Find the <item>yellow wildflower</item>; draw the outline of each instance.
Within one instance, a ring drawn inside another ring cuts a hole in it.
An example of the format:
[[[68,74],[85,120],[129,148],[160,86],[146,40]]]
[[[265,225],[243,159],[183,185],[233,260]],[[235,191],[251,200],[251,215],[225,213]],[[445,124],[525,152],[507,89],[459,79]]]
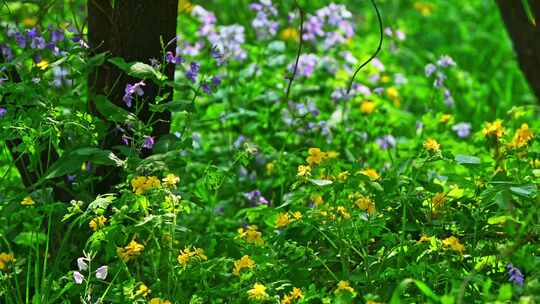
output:
[[[136,257],[141,254],[145,247],[134,240],[132,240],[128,245],[122,248],[118,248],[117,251],[118,256],[125,262],[127,262],[133,258]]]
[[[369,213],[369,214],[373,214],[375,211],[375,204],[371,199],[367,197],[361,196],[355,202],[356,206],[362,210],[363,210]]]
[[[30,205],[34,205],[35,203],[31,196],[28,196],[26,197],[22,200],[20,204],[26,206]]]
[[[442,242],[445,247],[449,247],[449,248],[462,254],[465,249],[464,245],[461,244],[458,238],[454,237],[455,236],[451,236],[443,240],[442,241]]]
[[[136,292],[135,293],[135,297],[147,297],[151,292],[151,290],[143,283],[141,283],[138,288]]]
[[[353,288],[350,286],[348,281],[339,281],[339,284],[338,282],[337,287],[334,293],[338,293],[342,291],[351,292],[349,293],[353,293],[355,292]]]
[[[436,153],[440,151],[440,145],[436,140],[432,138],[428,138],[424,143],[423,145],[426,150],[430,152]]]
[[[435,8],[435,7],[433,4],[425,2],[417,2],[414,4],[414,8],[421,14],[425,17],[430,16],[433,12]]]
[[[347,210],[344,206],[338,206],[337,209],[336,209],[339,214],[345,219],[349,219],[351,217]]]
[[[432,197],[431,201],[433,208],[434,209],[438,209],[442,207],[446,201],[446,194],[443,192],[441,192],[436,194]]]
[[[287,41],[295,41],[299,39],[299,35],[298,31],[295,28],[289,27],[281,31],[280,36],[282,40]]]
[[[251,289],[247,291],[248,295],[248,298],[253,300],[260,301],[266,300],[269,296],[266,292],[266,288],[267,289],[264,285],[259,283],[255,283]]]
[[[266,164],[266,173],[269,175],[273,174],[275,167],[275,162],[270,162]]]
[[[444,124],[445,124],[449,123],[452,119],[453,118],[451,114],[443,114],[440,119],[440,122]]]
[[[276,228],[280,228],[289,225],[291,222],[290,218],[288,213],[284,212],[283,212],[279,214],[276,221]]]
[[[133,179],[131,183],[133,191],[134,192],[139,195],[140,195],[152,189],[158,188],[161,187],[161,183],[159,179],[157,177],[153,176],[145,177],[147,176],[138,176]]]
[[[326,153],[322,152],[319,148],[310,148],[308,151],[309,156],[307,157],[306,161],[311,165],[318,164],[324,160],[326,159]]]
[[[338,157],[339,155],[339,153],[335,151],[329,151],[325,153],[325,159],[333,159]]]
[[[90,221],[89,226],[93,231],[96,231],[104,227],[106,222],[107,222],[107,218],[105,216],[101,215],[99,216],[94,218]]]
[[[392,87],[394,86],[390,87],[386,90],[386,93],[391,100],[393,101],[395,106],[398,107],[400,106],[400,97],[399,92],[396,87]]]
[[[22,22],[26,27],[34,27],[37,23],[37,19],[32,17],[26,17],[28,18],[24,18]]]
[[[204,254],[204,250],[200,248],[194,248],[193,250],[189,247],[187,247],[183,250],[181,250],[179,256],[178,254],[177,260],[181,266],[182,265],[185,268],[188,264],[191,259],[195,258],[199,260],[207,260],[207,256]]]
[[[173,174],[167,174],[165,178],[162,179],[163,182],[167,187],[172,188],[176,187],[176,184],[178,184],[180,180],[181,179],[177,176]]]
[[[41,60],[40,62],[36,64],[37,67],[42,70],[46,70],[49,66],[49,62],[45,60]]]
[[[194,6],[189,0],[180,0],[179,3],[178,10],[179,8],[179,13],[184,13],[182,12],[191,13],[192,10]]]
[[[0,271],[6,270],[6,265],[9,263],[14,261],[14,254],[12,253],[0,253]]]
[[[323,197],[319,194],[313,194],[312,196],[311,194],[311,199],[314,205],[317,207],[324,203],[324,201]]]
[[[298,221],[299,220],[303,219],[302,218],[302,213],[300,211],[296,211],[292,213],[293,218]]]
[[[483,135],[487,138],[489,137],[497,139],[497,140],[501,138],[504,134],[504,129],[502,125],[502,121],[500,120],[495,120],[494,122],[490,122],[486,124],[482,131]]]
[[[372,101],[365,101],[361,103],[360,108],[361,113],[366,114],[371,114],[375,109],[376,104]]]
[[[359,173],[369,177],[372,180],[379,180],[380,178],[380,176],[377,171],[371,168],[367,168],[367,169],[359,171]]]
[[[350,176],[350,172],[348,171],[343,171],[345,172],[341,172],[337,175],[336,179],[342,182],[345,182],[348,178]]]
[[[294,303],[292,302],[296,300],[300,300],[303,298],[303,294],[301,289],[296,287],[294,287],[292,291],[287,295],[286,294],[282,300],[281,299],[281,304],[289,304]]]
[[[297,176],[301,176],[302,177],[306,176],[306,177],[311,175],[311,167],[308,165],[299,165],[298,167],[298,171]]]
[[[159,298],[152,298],[149,302],[149,304],[172,304],[171,302],[167,300],[163,300]]]
[[[238,260],[234,262],[234,266],[233,273],[234,275],[239,276],[242,269],[248,268],[251,269],[255,267],[255,263],[248,255],[244,255],[243,257]]]
[[[422,235],[420,239],[416,242],[418,243],[416,244],[425,242],[429,242],[431,241],[433,237],[430,237],[426,235]]]
[[[384,83],[388,83],[389,81],[390,83],[391,77],[387,75],[383,75],[381,78],[381,82]]]
[[[244,238],[247,243],[250,243],[258,245],[261,245],[265,242],[262,238],[262,233],[257,230],[259,228],[255,225],[251,225],[246,228],[241,228],[238,230],[239,234],[239,237]]]
[[[511,147],[516,148],[521,148],[527,146],[530,141],[534,138],[534,134],[530,131],[528,124],[524,123],[516,132],[514,136],[510,145]]]

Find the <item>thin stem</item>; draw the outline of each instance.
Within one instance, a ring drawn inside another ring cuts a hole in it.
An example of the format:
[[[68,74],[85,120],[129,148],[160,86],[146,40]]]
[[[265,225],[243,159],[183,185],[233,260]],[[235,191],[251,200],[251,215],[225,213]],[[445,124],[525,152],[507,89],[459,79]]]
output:
[[[305,14],[303,10],[296,0],[295,1],[295,3],[300,13],[300,24],[299,41],[299,45],[295,63],[293,71],[293,74],[289,77],[289,81],[286,93],[286,98],[285,102],[289,100],[290,91],[298,69],[299,59],[301,55],[303,46],[303,34],[304,18]]]

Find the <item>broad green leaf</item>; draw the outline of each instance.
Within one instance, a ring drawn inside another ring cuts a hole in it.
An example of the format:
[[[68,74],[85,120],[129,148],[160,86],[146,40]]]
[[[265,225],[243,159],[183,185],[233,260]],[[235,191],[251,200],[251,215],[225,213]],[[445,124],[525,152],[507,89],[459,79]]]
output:
[[[314,184],[318,186],[325,186],[329,185],[333,183],[331,180],[312,179],[309,180],[309,181]]]
[[[480,158],[474,156],[466,155],[456,155],[455,157],[455,161],[460,164],[467,164],[476,165],[481,163],[481,162]]]
[[[46,234],[39,232],[21,232],[15,237],[14,242],[19,245],[24,246],[31,247],[37,244],[41,244],[45,242],[47,238]]]
[[[49,169],[45,175],[44,179],[50,179],[79,171],[82,163],[86,161],[89,161],[94,164],[102,165],[115,166],[119,167],[124,165],[124,161],[120,160],[112,151],[91,147],[87,147],[85,148],[81,148],[68,152],[55,162]]]
[[[95,103],[97,110],[108,120],[119,123],[127,123],[125,122],[137,123],[138,121],[137,117],[133,114],[118,106],[113,103],[106,97],[102,95],[98,95],[93,98]]]
[[[510,191],[515,194],[526,197],[531,198],[535,197],[537,192],[536,187],[535,185],[522,185],[524,186],[510,187]]]
[[[141,62],[127,63],[123,58],[117,57],[109,59],[109,62],[115,65],[130,76],[142,79],[150,79],[155,80],[159,82],[166,80],[166,76],[149,65]]]

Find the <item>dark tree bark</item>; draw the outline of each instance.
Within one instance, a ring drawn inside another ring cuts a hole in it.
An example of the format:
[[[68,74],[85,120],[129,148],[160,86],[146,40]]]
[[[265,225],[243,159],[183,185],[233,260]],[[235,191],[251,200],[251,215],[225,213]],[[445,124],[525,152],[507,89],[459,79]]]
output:
[[[128,62],[138,61],[148,63],[151,58],[160,59],[162,55],[162,40],[165,44],[176,37],[178,0],[125,0],[117,1],[113,8],[110,0],[88,0],[88,35],[89,45],[93,53],[109,52],[113,57],[122,57]],[[107,95],[114,104],[129,110],[122,100],[126,84],[138,81],[125,75],[117,68],[111,64],[106,63],[93,72],[89,79],[90,99],[97,94]],[[169,133],[171,115],[168,111],[163,113],[155,113],[153,120],[159,120],[153,127],[152,135],[156,138]],[[97,188],[97,193],[109,192],[110,186],[117,182],[119,177],[116,169],[104,168],[99,168],[97,174],[106,178]],[[116,126],[112,126],[101,147],[108,149],[121,143],[121,133],[114,130]],[[145,93],[144,100],[152,100],[158,95],[158,87],[148,80],[144,89]],[[141,121],[148,122],[152,113],[149,110],[147,101],[138,116]],[[170,80],[174,78],[174,66],[169,65],[165,71]],[[91,100],[90,101],[90,110],[99,116]],[[176,44],[172,43],[168,49],[173,51]],[[171,96],[172,98],[172,89],[168,89]]]
[[[540,25],[540,1],[536,0],[529,1],[531,9],[536,18],[536,24],[532,23],[526,13],[525,9],[520,1],[516,0],[497,0],[497,3],[508,32],[513,42],[514,48],[517,54],[520,66],[524,74],[528,81],[531,88],[540,101]]]

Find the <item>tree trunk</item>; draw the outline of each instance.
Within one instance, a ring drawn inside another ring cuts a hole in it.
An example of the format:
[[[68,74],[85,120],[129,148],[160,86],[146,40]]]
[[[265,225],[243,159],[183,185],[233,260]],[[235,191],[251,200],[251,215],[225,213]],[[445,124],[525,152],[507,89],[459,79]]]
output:
[[[111,56],[124,58],[128,62],[136,61],[148,63],[151,58],[162,59],[162,40],[164,44],[176,37],[178,0],[121,0],[112,5],[110,0],[88,0],[88,35],[89,45],[93,53],[110,52]],[[126,84],[140,81],[124,75],[118,68],[106,62],[90,75],[89,83],[90,97],[90,111],[99,116],[92,102],[92,96],[99,94],[106,95],[115,104],[128,110],[122,99]],[[167,112],[155,113],[153,120],[159,120],[153,127],[152,135],[156,138],[169,133],[171,113]],[[98,168],[97,174],[106,178],[102,184],[97,187],[97,193],[107,192],[118,180],[119,176],[116,169]],[[108,133],[101,147],[109,150],[112,146],[121,144],[121,134],[112,124]],[[144,101],[152,100],[158,95],[158,87],[148,80],[144,89]],[[149,110],[147,101],[138,116],[141,121],[148,122],[152,113]],[[174,65],[168,65],[165,72],[169,79],[173,79],[174,73]],[[168,91],[172,98],[172,89],[162,89],[161,93]],[[174,51],[176,43],[169,45],[169,50]]]
[[[536,18],[536,24],[532,23],[526,13],[525,9],[520,1],[516,0],[497,0],[497,3],[508,32],[513,42],[514,48],[517,54],[519,63],[522,70],[529,83],[531,88],[540,101],[540,25],[540,1],[536,0],[529,1],[532,11]]]

